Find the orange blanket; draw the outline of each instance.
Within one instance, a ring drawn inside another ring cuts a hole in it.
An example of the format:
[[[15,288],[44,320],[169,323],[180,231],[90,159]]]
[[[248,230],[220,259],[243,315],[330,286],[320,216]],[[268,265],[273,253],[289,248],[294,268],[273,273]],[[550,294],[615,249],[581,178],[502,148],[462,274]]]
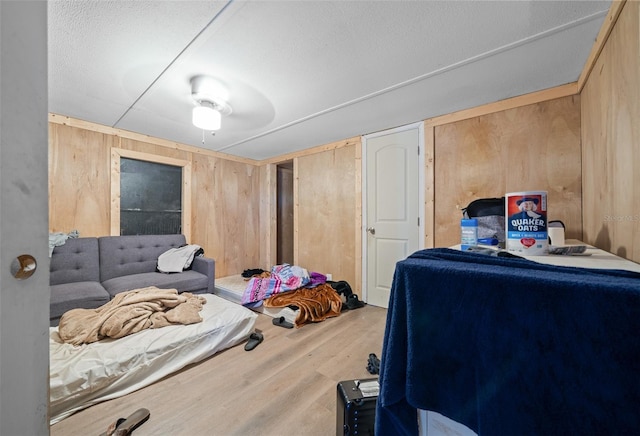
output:
[[[342,306],[342,301],[340,296],[329,284],[323,284],[313,288],[300,288],[295,290],[274,295],[263,302],[266,307],[278,307],[295,306],[299,308],[298,314],[293,324],[298,328],[307,323],[322,321],[330,317],[334,317],[340,315]]]

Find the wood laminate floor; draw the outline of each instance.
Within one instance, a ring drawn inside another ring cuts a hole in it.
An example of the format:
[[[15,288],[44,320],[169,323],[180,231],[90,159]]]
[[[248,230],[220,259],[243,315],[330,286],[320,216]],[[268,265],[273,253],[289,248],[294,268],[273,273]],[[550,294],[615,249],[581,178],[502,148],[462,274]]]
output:
[[[51,427],[51,436],[83,435],[98,435],[106,430],[108,424],[120,417],[125,417],[142,407],[151,410],[150,419],[134,432],[133,436],[168,435],[246,435],[277,436],[282,435],[317,436],[336,435],[337,387],[338,381],[373,377],[366,369],[369,354],[374,353],[380,358],[387,310],[369,305],[359,309],[344,312],[338,317],[297,329],[287,329],[273,325],[270,317],[260,314],[256,323],[256,329],[264,334],[264,341],[254,350],[247,352],[241,344],[191,366],[150,386],[123,397],[92,406],[69,417]]]

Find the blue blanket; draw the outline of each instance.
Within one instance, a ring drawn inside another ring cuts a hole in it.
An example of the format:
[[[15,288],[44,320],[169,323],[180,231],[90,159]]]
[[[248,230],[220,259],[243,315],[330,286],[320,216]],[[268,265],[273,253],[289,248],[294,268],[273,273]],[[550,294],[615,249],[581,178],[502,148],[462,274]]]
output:
[[[466,425],[480,435],[627,435],[640,433],[640,274],[616,270],[601,270],[550,266],[522,259],[502,258],[447,249],[430,249],[417,252],[396,265],[389,305],[380,370],[380,391],[376,414],[376,435],[417,434],[416,408],[436,411]]]

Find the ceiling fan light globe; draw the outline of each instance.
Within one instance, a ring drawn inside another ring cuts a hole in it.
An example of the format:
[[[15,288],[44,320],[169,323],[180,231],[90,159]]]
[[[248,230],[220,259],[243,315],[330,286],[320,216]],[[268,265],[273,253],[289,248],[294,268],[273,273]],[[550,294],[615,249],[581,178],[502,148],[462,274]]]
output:
[[[192,121],[193,125],[199,128],[204,130],[215,131],[221,129],[221,113],[213,108],[211,107],[200,105],[193,108],[192,117]]]

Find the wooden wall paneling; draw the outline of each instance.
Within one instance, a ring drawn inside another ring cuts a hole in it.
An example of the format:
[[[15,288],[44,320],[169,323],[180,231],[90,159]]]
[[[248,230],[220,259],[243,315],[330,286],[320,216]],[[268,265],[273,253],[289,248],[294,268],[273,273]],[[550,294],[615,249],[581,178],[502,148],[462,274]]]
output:
[[[98,132],[121,139],[130,139],[145,144],[149,144],[158,145],[167,150],[181,150],[194,155],[203,155],[255,165],[259,165],[261,163],[255,160],[223,153],[211,150],[175,142],[147,135],[125,130],[90,122],[58,114],[49,113],[49,123],[61,125]]]
[[[49,128],[49,227],[51,232],[62,232],[66,233],[77,229],[81,237],[88,237],[109,235],[110,229],[110,149],[117,145],[118,138],[98,132],[50,123]]]
[[[640,263],[640,191],[637,187],[640,183],[640,127],[638,121],[640,117],[640,3],[627,1],[582,91],[582,122],[584,206],[584,241],[628,259]]]
[[[121,155],[116,147],[112,147],[110,155],[111,156],[110,165],[110,230],[108,235],[120,235],[121,209]]]
[[[322,153],[328,151],[338,148],[354,145],[362,141],[360,137],[353,137],[347,139],[341,140],[294,152],[268,159],[266,159],[260,162],[262,164],[276,164],[289,161],[292,161],[296,158],[307,156],[318,153]]]
[[[496,117],[512,115],[500,125],[512,127],[502,131],[503,138],[508,141],[505,150],[507,154],[505,163],[506,179],[505,192],[540,190],[548,191],[548,220],[558,219],[563,221],[566,227],[566,238],[582,239],[582,205],[580,119],[580,97],[576,95],[539,103],[531,106],[514,109],[512,114],[500,113]]]
[[[582,92],[585,85],[604,46],[608,40],[610,34],[613,29],[622,10],[627,0],[613,0],[599,32],[593,45],[591,51],[580,76],[577,83],[578,88],[578,92]]]
[[[474,199],[486,197],[499,197],[504,195],[505,173],[499,168],[506,168],[502,160],[504,155],[503,144],[495,133],[491,120],[483,116],[435,127],[435,136],[434,207],[435,212],[434,227],[434,247],[445,247],[460,243],[460,221],[463,209]]]
[[[296,174],[296,214],[295,218],[297,231],[296,242],[296,263],[310,271],[332,274],[333,280],[347,280],[355,291],[359,293],[359,289],[354,288],[356,281],[356,255],[354,223],[356,222],[356,191],[355,180],[356,146],[355,144],[294,159],[294,170]]]
[[[120,148],[126,150],[171,158],[183,160],[191,160],[193,153],[176,148],[172,148],[149,142],[145,142],[128,138],[120,138]]]
[[[435,126],[429,124],[425,121],[424,130],[424,150],[425,154],[424,187],[424,215],[425,219],[424,230],[424,248],[433,248],[435,243]]]
[[[435,127],[435,246],[448,246],[459,243],[459,225],[462,209],[474,199],[486,197],[501,197],[507,192],[527,190],[549,190],[550,219],[562,219],[567,226],[568,237],[582,237],[581,216],[580,114],[579,97],[570,96],[498,112]]]
[[[578,86],[577,82],[570,83],[526,94],[513,97],[471,108],[427,119],[425,124],[435,126],[442,125],[486,115],[520,107],[574,95],[578,93]]]
[[[224,239],[222,230],[217,221],[217,217],[213,212],[216,205],[216,187],[214,183],[214,169],[217,159],[211,156],[199,155],[192,158],[192,187],[194,200],[192,204],[192,243],[200,245],[203,249],[206,257],[213,258],[216,262],[216,277],[222,277],[221,272],[224,268],[224,262],[220,254],[224,252]]]
[[[611,137],[616,147],[616,169],[613,188],[615,203],[614,215],[620,215],[615,217],[617,235],[612,249],[621,256],[640,263],[640,61],[640,4],[634,1],[627,3],[622,12],[624,16],[622,20],[618,20],[615,36],[611,41],[612,48],[611,63],[617,74],[612,90],[613,99],[617,112],[616,120]]]
[[[604,62],[606,54],[601,51],[585,83],[581,93],[582,141],[583,189],[583,240],[610,252],[611,246],[609,223],[603,220],[599,223],[592,218],[598,215],[600,206],[606,208],[609,201],[606,194],[610,186],[606,176],[612,172],[606,168],[609,164],[609,160],[604,158],[612,152],[605,149],[611,145],[606,139],[606,134],[608,122],[607,117],[609,110],[601,114],[600,103],[605,104],[601,83],[610,83],[611,68],[605,68]]]
[[[194,230],[194,242],[204,247],[206,256],[216,259],[216,278],[241,273],[244,269],[260,267],[260,247],[262,235],[260,221],[260,186],[259,167],[252,165],[202,155],[194,157]]]
[[[201,245],[205,250],[206,255],[217,259],[216,276],[236,274],[244,269],[261,265],[260,258],[261,223],[260,218],[260,186],[259,167],[247,160],[227,160],[210,153],[193,153],[186,149],[121,137],[99,130],[93,131],[59,122],[51,122],[49,126],[49,212],[50,231],[68,232],[77,228],[81,236],[102,236],[111,234],[111,211],[112,168],[111,149],[118,156],[125,154],[129,157],[181,165],[191,168],[191,176],[187,170],[183,181],[185,188],[185,208],[193,211],[193,215],[182,224],[189,241]]]

